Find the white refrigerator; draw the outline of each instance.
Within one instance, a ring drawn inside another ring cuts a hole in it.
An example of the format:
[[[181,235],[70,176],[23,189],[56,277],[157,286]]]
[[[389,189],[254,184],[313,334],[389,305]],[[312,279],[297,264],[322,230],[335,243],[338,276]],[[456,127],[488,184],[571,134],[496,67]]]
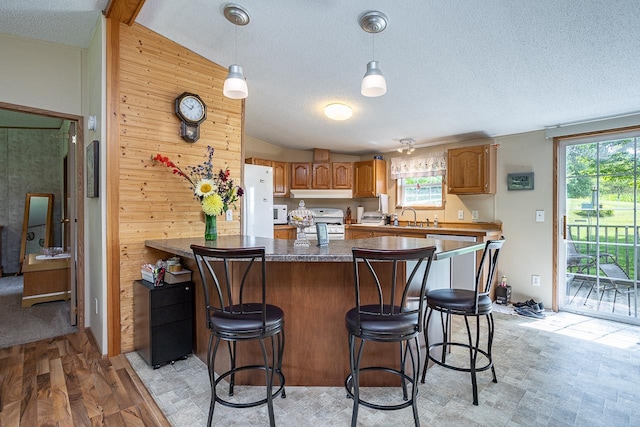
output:
[[[248,164],[244,164],[244,176],[243,217],[243,234],[249,236],[273,238],[274,234],[273,223],[273,172],[272,167]]]

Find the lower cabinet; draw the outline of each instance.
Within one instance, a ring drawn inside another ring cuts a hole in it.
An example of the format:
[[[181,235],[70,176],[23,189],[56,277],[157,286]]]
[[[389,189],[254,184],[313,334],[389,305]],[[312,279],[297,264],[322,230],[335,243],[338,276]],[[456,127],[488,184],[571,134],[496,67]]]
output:
[[[166,284],[160,287],[154,287],[152,283],[142,280],[137,280],[134,285],[134,348],[146,362],[155,368],[167,363],[183,358],[193,351],[193,282],[189,282],[171,285]]]
[[[274,228],[274,239],[296,240],[297,231],[295,227],[287,225],[275,225]]]

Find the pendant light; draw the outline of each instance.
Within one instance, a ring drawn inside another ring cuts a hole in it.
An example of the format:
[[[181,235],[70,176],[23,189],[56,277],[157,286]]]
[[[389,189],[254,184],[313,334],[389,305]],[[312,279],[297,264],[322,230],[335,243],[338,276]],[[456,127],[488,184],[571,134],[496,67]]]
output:
[[[223,9],[224,15],[228,21],[235,25],[235,64],[229,66],[229,72],[225,80],[223,88],[223,93],[225,97],[233,99],[245,99],[248,95],[248,89],[245,77],[241,66],[237,65],[237,27],[247,25],[250,20],[248,13],[240,5],[229,3]]]
[[[368,97],[376,97],[384,95],[387,90],[386,81],[379,67],[378,61],[375,61],[375,34],[381,32],[386,28],[388,21],[386,15],[378,11],[369,11],[361,15],[359,19],[359,26],[366,32],[374,34],[373,39],[373,60],[368,63],[366,72],[361,83],[361,95]]]

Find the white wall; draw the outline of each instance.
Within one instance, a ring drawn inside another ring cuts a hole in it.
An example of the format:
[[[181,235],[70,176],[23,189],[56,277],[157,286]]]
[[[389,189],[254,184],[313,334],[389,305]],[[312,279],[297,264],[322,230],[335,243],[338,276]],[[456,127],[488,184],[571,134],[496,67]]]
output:
[[[106,295],[106,224],[104,216],[106,209],[106,123],[104,103],[106,99],[106,73],[105,69],[106,41],[106,27],[103,17],[99,23],[87,52],[86,83],[86,89],[83,98],[83,112],[86,119],[90,115],[96,116],[97,120],[96,131],[91,131],[85,126],[85,157],[86,148],[91,141],[99,140],[100,175],[99,180],[99,198],[85,198],[85,283],[86,297],[85,316],[87,326],[91,327],[92,332],[102,353],[106,355],[108,333],[106,321],[107,300]]]
[[[82,69],[81,61],[82,49],[31,40],[0,34],[0,74],[2,81],[0,88],[0,100],[4,102],[70,114],[81,115],[81,101]]]
[[[85,116],[96,115],[98,119],[98,132],[89,132],[84,123],[85,146],[94,139],[100,140],[101,178],[100,199],[85,199],[85,326],[90,327],[103,354],[107,349],[106,310],[106,261],[104,255],[106,246],[104,217],[105,205],[105,140],[106,130],[104,125],[105,73],[105,27],[103,18],[98,27],[88,50],[4,35],[0,35],[0,75],[4,81],[0,88],[0,101],[63,113]],[[98,315],[95,314],[95,297],[99,303]]]
[[[501,254],[499,275],[507,275],[507,281],[512,287],[512,301],[524,301],[531,298],[544,303],[550,310],[552,301],[553,241],[553,142],[545,138],[543,131],[506,136],[494,139],[500,145],[498,152],[496,210],[498,218],[503,221],[503,232],[507,241]],[[509,172],[534,172],[534,190],[508,191],[506,177]],[[535,222],[535,210],[544,210],[545,222]],[[531,286],[531,278],[533,274],[541,276],[541,287]]]

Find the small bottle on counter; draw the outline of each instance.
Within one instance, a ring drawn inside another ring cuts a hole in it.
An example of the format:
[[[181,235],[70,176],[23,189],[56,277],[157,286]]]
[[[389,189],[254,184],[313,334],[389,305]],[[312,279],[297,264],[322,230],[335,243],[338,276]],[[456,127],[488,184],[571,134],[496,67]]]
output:
[[[501,277],[500,286],[506,288],[507,286],[507,279],[505,275],[504,275]]]
[[[394,214],[393,219],[393,224],[394,226],[398,226],[399,224],[398,218],[397,214]]]
[[[438,216],[436,215],[434,215],[434,218],[433,223],[434,227],[438,227]]]

